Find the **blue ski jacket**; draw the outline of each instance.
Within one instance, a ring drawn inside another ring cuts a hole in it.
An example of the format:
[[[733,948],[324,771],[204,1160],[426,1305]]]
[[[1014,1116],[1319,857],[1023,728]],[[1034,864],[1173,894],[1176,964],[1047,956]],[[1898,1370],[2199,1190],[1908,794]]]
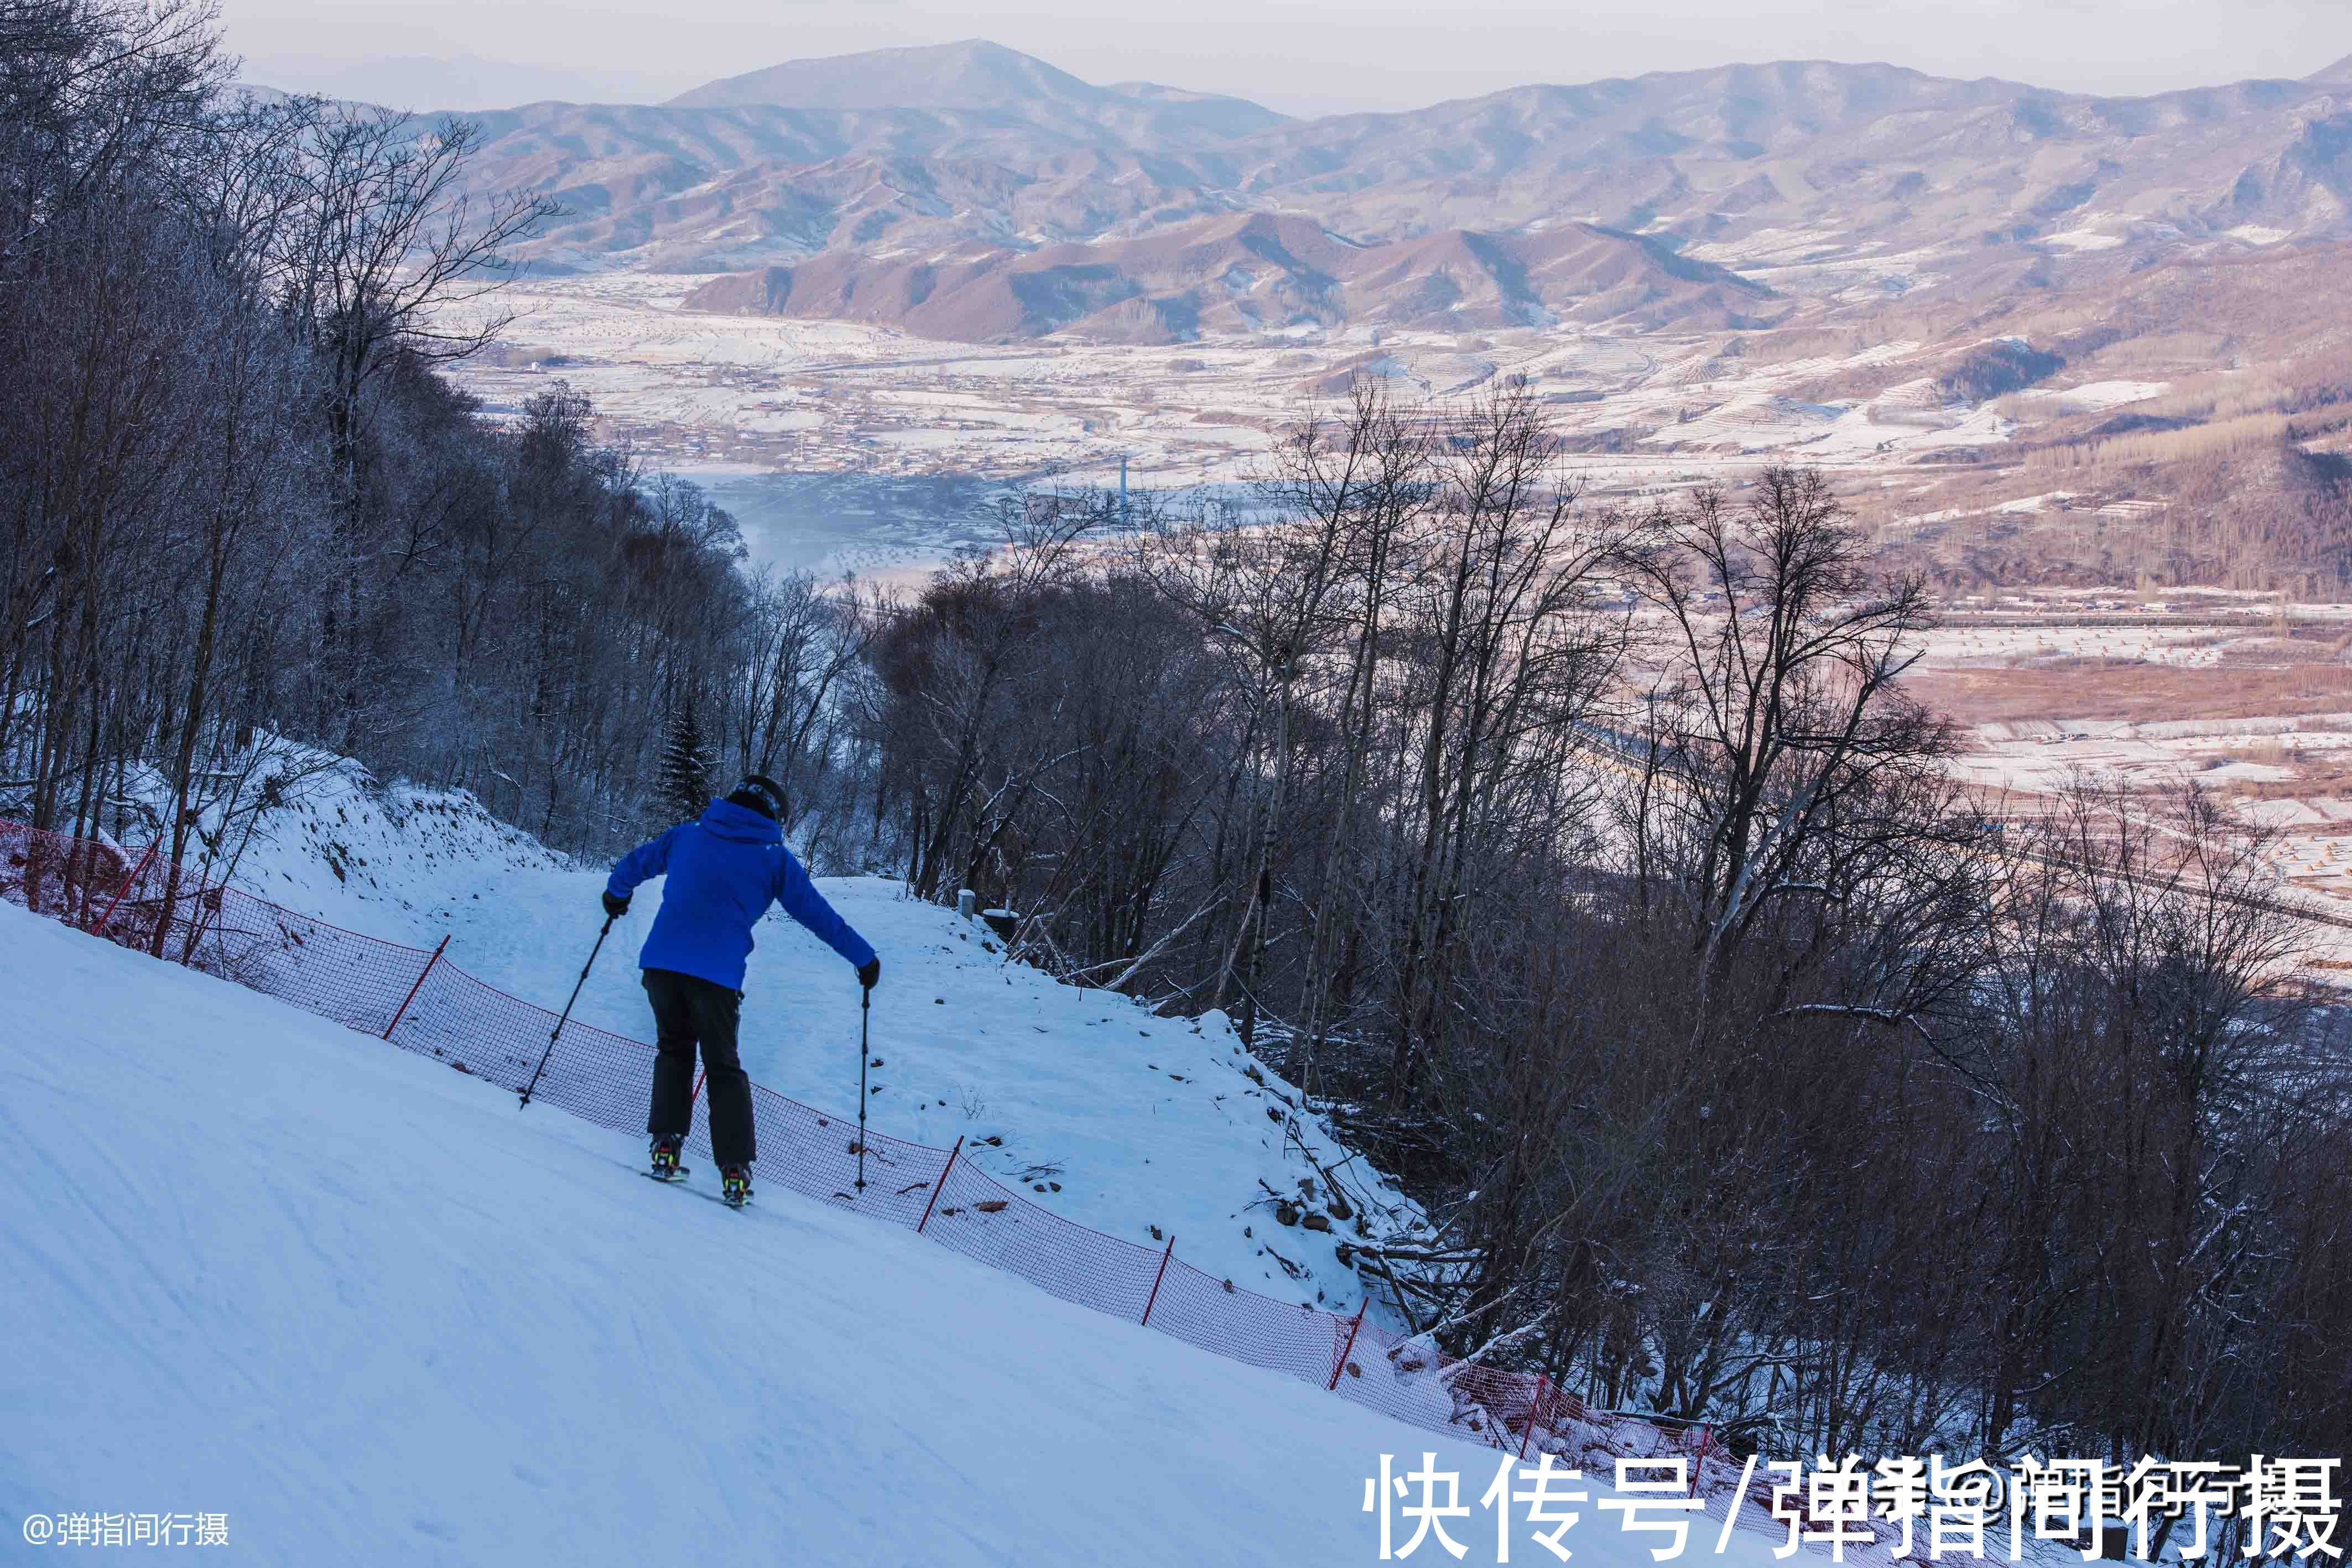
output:
[[[640,967],[684,973],[740,991],[753,943],[752,927],[774,902],[854,967],[862,967],[876,957],[872,948],[825,900],[782,840],[780,825],[757,810],[715,800],[698,821],[683,823],[626,854],[614,865],[606,887],[614,895],[625,898],[644,881],[667,875],[663,899],[640,955]]]

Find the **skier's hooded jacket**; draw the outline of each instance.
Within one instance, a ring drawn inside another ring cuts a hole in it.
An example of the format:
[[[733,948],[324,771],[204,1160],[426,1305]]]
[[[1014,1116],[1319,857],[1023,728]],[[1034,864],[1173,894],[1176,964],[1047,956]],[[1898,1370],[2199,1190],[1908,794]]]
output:
[[[752,927],[773,902],[855,967],[863,967],[876,957],[871,946],[829,904],[783,843],[779,824],[758,810],[723,800],[714,800],[698,821],[679,825],[625,855],[611,872],[607,891],[624,900],[650,877],[667,875],[663,899],[641,953],[640,967],[678,972],[740,991],[753,943]]]

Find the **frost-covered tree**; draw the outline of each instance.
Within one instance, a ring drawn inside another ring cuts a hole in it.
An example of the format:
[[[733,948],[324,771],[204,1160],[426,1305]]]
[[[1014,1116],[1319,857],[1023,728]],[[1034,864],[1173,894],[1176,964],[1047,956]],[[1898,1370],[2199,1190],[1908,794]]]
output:
[[[712,798],[712,756],[694,702],[690,696],[675,704],[664,724],[662,751],[656,779],[658,812],[670,820],[684,821],[698,817]]]
[[[496,425],[436,368],[484,345],[497,312],[452,327],[446,308],[503,273],[506,249],[546,206],[530,193],[480,194],[469,179],[473,134],[298,99],[261,102],[230,91],[208,0],[0,0],[0,814],[72,833],[163,841],[171,873],[207,852],[220,797],[280,742],[352,756],[381,778],[409,777],[475,790],[491,810],[565,848],[603,853],[656,826],[661,749],[645,733],[671,694],[695,691],[703,756],[773,750],[816,782],[856,775],[839,724],[741,694],[786,627],[815,620],[856,647],[866,610],[824,614],[752,591],[732,520],[698,490],[598,444],[589,402],[559,383]]]

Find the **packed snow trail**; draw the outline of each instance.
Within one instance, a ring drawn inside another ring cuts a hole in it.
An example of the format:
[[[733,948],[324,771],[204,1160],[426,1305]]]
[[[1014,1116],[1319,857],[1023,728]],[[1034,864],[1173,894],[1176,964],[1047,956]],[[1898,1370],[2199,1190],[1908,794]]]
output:
[[[1419,1207],[1349,1151],[1317,1115],[1293,1114],[1297,1094],[1244,1051],[1223,1017],[1161,1018],[1118,994],[1063,984],[1026,964],[1007,963],[987,928],[907,895],[894,880],[820,878],[819,888],[882,955],[883,981],[874,997],[869,1111],[873,1131],[946,1149],[961,1137],[974,1166],[1062,1218],[1156,1250],[1173,1234],[1178,1259],[1273,1298],[1352,1312],[1366,1289],[1338,1250],[1357,1234],[1347,1218],[1325,1232],[1278,1224],[1272,1191],[1297,1198],[1299,1181],[1336,1169],[1383,1236],[1423,1220]],[[239,878],[252,892],[353,929],[426,949],[448,936],[446,961],[520,998],[559,1009],[598,932],[605,867],[572,867],[460,793],[358,787],[338,774],[276,813]],[[858,1095],[858,988],[849,967],[798,926],[774,912],[757,927],[741,1016],[741,1061],[755,1082],[817,1109],[854,1116]],[[654,1028],[636,961],[665,884],[641,887],[630,914],[615,923],[572,1019],[646,1040]],[[1371,1301],[1372,1323],[1402,1329],[1383,1290]],[[1320,1169],[1301,1155],[1293,1133],[1313,1146]]]
[[[1374,1555],[1360,1495],[1381,1454],[1432,1450],[1483,1487],[1494,1453],[1407,1430],[1302,1384],[1250,1370],[1052,1298],[921,1239],[771,1188],[746,1215],[639,1180],[640,1141],[516,1105],[504,1092],[260,997],[0,905],[0,1125],[13,1169],[0,1200],[0,1333],[13,1351],[0,1373],[0,1555],[16,1561],[26,1515],[77,1511],[226,1513],[231,1563],[716,1563],[1103,1564],[1362,1563]],[[1593,1532],[1587,1556],[1644,1563],[1612,1532]],[[1761,1563],[1762,1539],[1742,1535],[1734,1551]]]

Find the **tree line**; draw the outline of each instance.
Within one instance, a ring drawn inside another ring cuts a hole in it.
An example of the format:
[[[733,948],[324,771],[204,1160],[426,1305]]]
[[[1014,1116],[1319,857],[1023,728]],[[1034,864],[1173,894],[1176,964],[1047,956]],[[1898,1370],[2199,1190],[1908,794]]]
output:
[[[863,643],[856,605],[804,580],[747,575],[735,524],[696,487],[595,442],[590,404],[559,382],[497,422],[435,371],[491,340],[507,246],[551,209],[530,193],[480,195],[467,177],[478,133],[473,125],[232,90],[211,6],[185,0],[5,0],[0,6],[0,810],[46,829],[165,841],[173,873],[232,855],[243,824],[336,756],[355,757],[382,774],[475,790],[493,810],[569,849],[604,850],[676,819],[660,786],[661,731],[690,731],[698,767],[758,767],[823,795],[837,714],[816,701]]]
[[[2328,1304],[2348,1282],[2336,1240],[2352,1163],[2338,1016],[2299,986],[2297,927],[2267,900],[2263,837],[2195,791],[2133,795],[2083,780],[2020,820],[1990,820],[1952,774],[1953,736],[1901,680],[1932,620],[1920,580],[1885,572],[1822,476],[1794,468],[1640,509],[1588,505],[1525,386],[1441,411],[1399,409],[1370,387],[1288,432],[1250,507],[1163,517],[1122,538],[1100,497],[1041,497],[1010,514],[1005,549],[959,564],[884,622],[871,653],[877,799],[915,893],[945,899],[963,886],[1021,915],[1020,952],[1061,975],[1185,1012],[1223,1009],[1266,1061],[1422,1199],[1434,1228],[1399,1236],[1356,1213],[1346,1251],[1371,1290],[1451,1353],[1547,1374],[1595,1406],[1710,1425],[1722,1439],[1778,1453],[2069,1452],[2116,1458],[2331,1450],[2352,1433],[2352,1332]]]

